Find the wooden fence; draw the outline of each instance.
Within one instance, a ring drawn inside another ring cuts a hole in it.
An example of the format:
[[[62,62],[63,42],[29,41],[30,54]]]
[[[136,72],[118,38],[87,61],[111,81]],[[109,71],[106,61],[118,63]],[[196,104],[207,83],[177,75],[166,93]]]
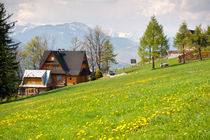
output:
[[[200,59],[199,53],[197,53],[189,52],[185,54],[185,61],[188,62],[186,61],[191,61]],[[201,52],[202,58],[210,58],[210,52]],[[183,62],[183,55],[179,55],[178,58],[178,62],[181,63]]]

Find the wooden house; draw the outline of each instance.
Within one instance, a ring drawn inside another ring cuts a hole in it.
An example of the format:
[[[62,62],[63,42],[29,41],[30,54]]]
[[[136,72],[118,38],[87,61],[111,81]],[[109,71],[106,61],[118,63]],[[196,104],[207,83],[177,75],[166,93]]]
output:
[[[52,84],[53,87],[62,87],[62,86],[78,84],[79,83],[88,81],[88,77],[90,73],[87,59],[85,51],[69,51],[60,50],[56,51],[45,51],[43,55],[43,61],[42,61],[40,66],[40,70],[51,70]]]
[[[22,81],[19,87],[20,87],[19,94],[22,95],[28,96],[37,94],[44,91],[48,90],[50,88],[51,78],[50,73],[52,72],[49,70],[25,70],[24,73]]]

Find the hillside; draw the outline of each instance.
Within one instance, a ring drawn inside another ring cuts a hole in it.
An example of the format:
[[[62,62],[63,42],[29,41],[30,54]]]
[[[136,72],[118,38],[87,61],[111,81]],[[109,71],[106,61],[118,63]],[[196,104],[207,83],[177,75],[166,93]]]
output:
[[[25,139],[80,139],[84,138],[89,139],[97,139],[101,138],[106,139],[186,139],[210,139],[209,131],[210,127],[209,110],[210,80],[210,59],[192,62],[185,64],[176,64],[177,59],[172,59],[167,61],[171,67],[165,68],[158,68],[155,70],[151,70],[151,65],[147,65],[143,66],[126,69],[123,71],[132,72],[127,75],[110,79],[103,79],[74,86],[62,88],[50,91],[40,95],[17,101],[0,105],[0,139],[16,139],[20,140]]]

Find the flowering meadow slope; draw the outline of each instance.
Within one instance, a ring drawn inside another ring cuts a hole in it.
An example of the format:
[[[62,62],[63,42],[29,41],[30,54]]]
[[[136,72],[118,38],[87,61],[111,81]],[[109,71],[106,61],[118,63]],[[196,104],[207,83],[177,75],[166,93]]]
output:
[[[209,107],[210,83],[210,58],[202,61],[191,62],[186,64],[175,64],[177,60],[168,60],[170,67],[166,68],[159,68],[155,70],[151,70],[151,66],[148,65],[137,68],[131,73],[127,75],[110,79],[104,79],[77,85],[76,86],[66,87],[50,91],[40,95],[13,102],[0,105],[0,139],[16,139],[20,140],[39,139],[113,139],[202,139],[209,139],[210,121]]]

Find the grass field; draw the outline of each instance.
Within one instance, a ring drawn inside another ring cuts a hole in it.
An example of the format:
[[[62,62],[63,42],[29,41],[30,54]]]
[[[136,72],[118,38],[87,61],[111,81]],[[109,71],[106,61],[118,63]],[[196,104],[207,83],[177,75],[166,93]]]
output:
[[[62,88],[50,91],[40,95],[0,105],[0,139],[15,139],[19,140],[30,139],[110,139],[210,139],[210,104],[210,59],[192,62],[185,64],[177,64],[176,59],[167,60],[170,66],[167,68],[158,68],[155,70],[151,70],[151,65],[148,65],[121,70],[119,73],[124,72],[131,72],[127,75],[110,79],[103,79],[74,86]]]

